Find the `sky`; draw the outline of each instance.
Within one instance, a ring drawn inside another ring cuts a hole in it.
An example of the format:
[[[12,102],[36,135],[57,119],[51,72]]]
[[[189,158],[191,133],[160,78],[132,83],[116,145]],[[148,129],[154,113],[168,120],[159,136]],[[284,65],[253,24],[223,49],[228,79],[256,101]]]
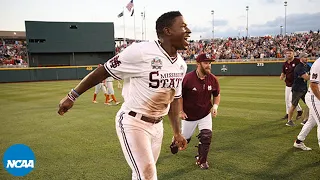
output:
[[[259,36],[280,34],[281,26],[285,26],[285,9],[283,0],[134,0],[135,16],[131,17],[129,11],[123,8],[128,4],[130,0],[43,0],[0,0],[1,13],[0,20],[0,30],[17,31],[25,31],[25,26],[24,21],[52,21],[75,22],[114,22],[115,30],[115,37],[121,37],[142,39],[142,23],[141,12],[146,11],[146,36],[148,40],[152,40],[157,39],[155,28],[156,19],[162,14],[169,11],[177,10],[182,13],[188,25],[192,32],[191,39],[208,38],[212,37],[213,21],[214,23],[214,37],[227,37],[246,36],[247,15],[246,6],[249,6],[248,15],[248,32],[250,36]],[[320,29],[320,0],[287,0],[287,24],[287,33],[303,31],[316,30]],[[124,18],[119,18],[116,16],[124,10],[125,14]],[[210,13],[214,9],[214,16]]]

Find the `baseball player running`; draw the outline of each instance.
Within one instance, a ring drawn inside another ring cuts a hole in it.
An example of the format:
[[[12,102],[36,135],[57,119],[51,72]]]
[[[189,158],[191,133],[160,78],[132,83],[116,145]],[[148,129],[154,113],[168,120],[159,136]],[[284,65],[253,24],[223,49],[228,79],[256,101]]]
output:
[[[212,116],[216,118],[218,111],[218,106],[220,102],[220,88],[218,80],[211,72],[211,64],[212,60],[209,54],[201,54],[196,57],[197,62],[197,66],[196,70],[191,72],[186,75],[183,81],[182,97],[180,101],[181,103],[181,109],[180,113],[182,128],[182,135],[186,138],[188,143],[189,143],[194,132],[197,126],[198,126],[200,134],[197,136],[199,140],[197,160],[196,163],[202,169],[208,169],[209,167],[207,160],[207,157],[210,147],[212,135]],[[173,142],[170,147],[173,154],[178,153],[178,148]],[[213,95],[213,101],[210,100]]]
[[[318,58],[313,64],[310,71],[310,82],[309,86],[308,91],[306,94],[305,99],[307,105],[309,109],[309,118],[307,122],[306,122],[293,145],[295,147],[304,150],[312,150],[312,149],[306,146],[303,142],[306,138],[309,133],[316,124],[317,126],[317,133],[319,148],[320,146],[320,113],[319,115],[320,109],[320,90],[319,86],[320,80],[320,58]]]
[[[294,72],[294,80],[292,86],[292,105],[289,110],[288,117],[288,122],[285,124],[288,126],[293,126],[295,125],[293,121],[292,120],[293,113],[297,106],[300,99],[305,103],[305,95],[307,92],[307,82],[310,78],[309,74],[310,68],[308,64],[307,65],[308,59],[308,54],[304,53],[300,53],[300,63],[295,67]],[[303,125],[308,120],[309,110],[307,107],[305,110],[305,117],[303,121],[302,120]]]
[[[101,90],[103,91],[106,98],[105,100],[105,104],[109,104],[108,99],[109,101],[109,96],[107,92],[106,88],[104,84],[105,84],[105,80],[103,80],[103,81],[99,83],[95,86],[95,90],[93,98],[93,103],[99,103],[96,101],[97,95]],[[99,64],[98,67],[99,67],[103,65]]]
[[[282,72],[280,76],[280,80],[284,80],[285,79],[286,86],[285,89],[285,95],[286,111],[286,115],[281,119],[288,119],[288,115],[290,107],[291,107],[292,95],[292,87],[294,76],[294,70],[297,64],[298,65],[300,62],[300,60],[296,58],[294,58],[294,53],[292,49],[288,49],[286,52],[286,60],[283,65],[282,68]],[[297,107],[297,111],[298,111],[296,119],[299,119],[302,115],[303,112],[301,107],[298,103]]]
[[[178,147],[183,151],[187,146],[187,142],[180,132],[179,107],[179,100],[182,94],[182,81],[185,75],[187,66],[183,59],[177,52],[177,50],[185,50],[188,46],[187,38],[191,32],[187,26],[182,15],[179,11],[175,11],[165,13],[158,18],[156,22],[156,30],[159,40],[150,42],[134,43],[125,49],[120,53],[105,63],[103,67],[98,68],[87,76],[60,101],[58,113],[62,115],[68,111],[73,105],[75,100],[83,93],[106,78],[111,76],[117,80],[124,79],[123,92],[124,102],[117,114],[115,119],[116,123],[116,131],[125,157],[132,170],[132,179],[157,179],[156,163],[160,152],[163,134],[163,128],[162,119],[167,113],[174,132],[174,140]]]
[[[113,101],[115,104],[116,105],[120,104],[120,102],[116,100],[114,93],[113,83],[114,79],[114,78],[110,76],[110,77],[107,78],[105,83],[107,88],[108,93],[106,97],[107,97],[107,103],[108,101],[107,105],[111,105],[110,103]],[[110,96],[109,98],[110,95],[112,99],[109,100]]]

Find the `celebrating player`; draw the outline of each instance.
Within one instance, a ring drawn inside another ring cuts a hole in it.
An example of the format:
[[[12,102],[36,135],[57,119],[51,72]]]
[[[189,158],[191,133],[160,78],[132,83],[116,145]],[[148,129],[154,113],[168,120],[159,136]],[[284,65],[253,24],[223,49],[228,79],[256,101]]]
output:
[[[310,112],[309,114],[309,118],[305,125],[304,125],[295,142],[294,143],[294,147],[304,150],[312,150],[303,143],[306,137],[315,125],[317,125],[317,133],[319,148],[320,146],[320,114],[319,116],[320,108],[320,90],[319,86],[320,80],[320,58],[318,58],[313,64],[310,71],[310,83],[309,88],[307,94],[306,92],[305,100]]]
[[[180,101],[181,106],[180,116],[182,120],[182,133],[189,143],[194,132],[197,126],[198,126],[200,132],[198,136],[199,142],[197,159],[196,163],[202,169],[208,169],[209,167],[207,160],[207,157],[210,147],[212,135],[212,116],[216,118],[218,111],[218,106],[220,102],[220,88],[219,83],[217,79],[211,72],[211,64],[212,60],[210,54],[200,54],[197,58],[197,69],[194,71],[188,73],[185,77],[183,81],[182,93],[182,97]],[[178,148],[173,142],[170,147],[173,154],[178,153]],[[211,97],[213,96],[213,104],[212,106]]]
[[[116,116],[116,131],[125,157],[132,170],[132,179],[157,179],[156,163],[160,152],[163,135],[163,128],[162,119],[167,113],[174,132],[174,141],[182,151],[186,148],[187,142],[180,132],[179,107],[179,99],[182,93],[182,81],[186,72],[187,65],[177,51],[186,49],[188,46],[187,38],[191,32],[187,26],[181,13],[177,11],[165,13],[158,18],[156,22],[156,30],[159,40],[150,42],[134,43],[104,64],[104,68],[100,67],[88,75],[73,89],[60,101],[58,113],[62,115],[68,111],[73,105],[75,100],[83,93],[106,78],[111,76],[117,80],[124,79],[123,92],[124,102],[121,107]]]
[[[291,107],[292,95],[292,87],[294,76],[294,70],[297,64],[298,65],[300,62],[300,60],[296,58],[294,58],[294,53],[292,49],[288,49],[286,52],[286,60],[283,65],[282,68],[282,72],[280,76],[280,80],[284,80],[285,79],[286,86],[285,89],[285,95],[286,111],[286,115],[281,119],[288,119],[288,115],[290,107]],[[298,103],[297,107],[297,111],[298,111],[296,119],[299,119],[302,115],[302,109],[300,105]]]

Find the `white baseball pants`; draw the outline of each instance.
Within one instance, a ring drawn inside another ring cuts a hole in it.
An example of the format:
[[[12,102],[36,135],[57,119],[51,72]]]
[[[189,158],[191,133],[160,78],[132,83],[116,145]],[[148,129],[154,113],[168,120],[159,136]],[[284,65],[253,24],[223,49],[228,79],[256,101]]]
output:
[[[199,130],[199,132],[204,129],[210,129],[212,132],[212,117],[210,112],[208,115],[203,118],[196,121],[190,121],[182,120],[181,122],[182,134],[186,139],[190,139],[192,136],[197,126],[198,126]]]
[[[132,171],[132,179],[135,180],[147,179],[148,180],[157,180],[157,176],[156,163],[160,154],[163,135],[163,126],[162,121],[156,124],[146,122],[139,119],[131,116],[122,109],[120,109],[116,116],[116,129],[117,133],[121,146],[123,152],[126,160]]]
[[[111,81],[106,81],[106,84],[105,82],[107,89],[109,95],[113,95],[114,93],[113,82]]]
[[[306,103],[309,109],[309,118],[307,122],[303,127],[297,138],[302,141],[303,141],[307,138],[306,137],[315,125],[317,125],[317,133],[319,148],[320,146],[320,106],[320,101],[313,95],[312,95],[308,92],[305,97]]]
[[[100,83],[96,85],[95,88],[95,94],[98,94],[101,90],[105,93],[103,94],[107,94],[107,91],[104,85],[102,84],[104,83]]]

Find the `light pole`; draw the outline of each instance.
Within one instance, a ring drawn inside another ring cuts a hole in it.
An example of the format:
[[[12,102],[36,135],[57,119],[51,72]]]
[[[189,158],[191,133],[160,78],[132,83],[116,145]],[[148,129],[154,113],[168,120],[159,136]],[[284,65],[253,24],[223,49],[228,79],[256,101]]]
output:
[[[287,34],[286,25],[286,21],[287,7],[287,1],[284,2],[285,12],[285,21],[284,32],[285,36]]]
[[[144,38],[144,31],[143,22],[144,14],[145,13],[141,12],[142,24],[141,28],[142,32],[142,39],[141,40],[145,39]]]
[[[211,10],[212,20],[212,38],[214,41],[214,10]]]
[[[144,31],[145,41],[147,39],[147,35],[146,24],[146,18],[145,17],[146,13],[145,8],[144,6],[144,10],[143,17],[144,24],[145,28],[144,26]]]
[[[248,16],[249,6],[246,6],[247,16],[247,25],[246,29],[247,33],[246,35],[248,38]]]
[[[280,26],[280,35],[282,35],[283,26]]]

